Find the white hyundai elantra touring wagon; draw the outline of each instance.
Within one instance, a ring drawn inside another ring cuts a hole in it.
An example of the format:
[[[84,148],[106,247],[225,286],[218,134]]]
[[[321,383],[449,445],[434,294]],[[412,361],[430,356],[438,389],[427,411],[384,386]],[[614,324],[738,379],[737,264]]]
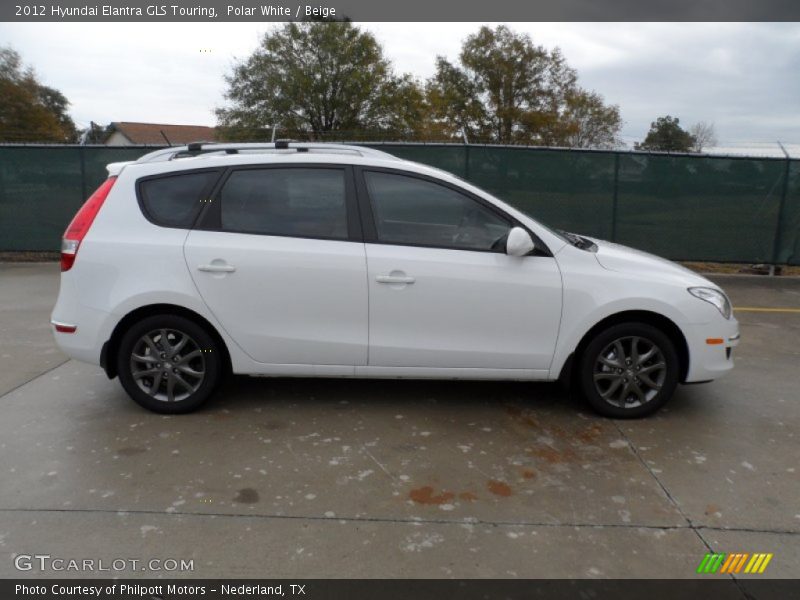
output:
[[[139,405],[163,414],[194,411],[210,397],[226,373],[268,376],[570,381],[597,412],[610,417],[639,417],[653,412],[670,399],[678,383],[709,382],[730,370],[739,332],[728,297],[716,284],[671,262],[612,243],[550,229],[480,189],[445,172],[362,147],[280,142],[273,144],[192,144],[149,153],[135,162],[109,164],[109,176],[73,218],[62,240],[60,293],[51,318],[57,343],[69,357],[100,365]]]

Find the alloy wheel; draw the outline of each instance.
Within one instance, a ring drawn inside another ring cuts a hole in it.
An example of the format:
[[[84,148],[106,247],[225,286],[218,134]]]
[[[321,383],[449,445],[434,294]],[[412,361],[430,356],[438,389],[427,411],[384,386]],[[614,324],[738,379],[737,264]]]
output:
[[[664,384],[667,372],[667,365],[662,351],[657,344],[647,338],[638,336],[627,336],[618,338],[607,345],[596,358],[593,371],[593,377],[595,388],[603,401],[620,408],[627,409],[639,407],[649,402],[658,395]]]
[[[140,337],[134,345],[130,359],[131,374],[137,386],[154,399],[165,402],[176,402],[186,399],[197,391],[205,379],[206,367],[202,349],[193,338],[181,331],[163,328],[151,331]]]

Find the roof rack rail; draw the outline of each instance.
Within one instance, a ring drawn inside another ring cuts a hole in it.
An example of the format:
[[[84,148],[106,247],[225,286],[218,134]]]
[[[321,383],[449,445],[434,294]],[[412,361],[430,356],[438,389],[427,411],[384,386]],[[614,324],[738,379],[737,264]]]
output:
[[[294,152],[301,153],[322,153],[345,154],[386,159],[400,160],[396,157],[380,150],[353,145],[333,143],[305,142],[298,142],[291,140],[278,140],[274,142],[261,143],[193,142],[183,146],[174,146],[149,153],[139,158],[136,162],[159,162],[210,154],[276,153]]]

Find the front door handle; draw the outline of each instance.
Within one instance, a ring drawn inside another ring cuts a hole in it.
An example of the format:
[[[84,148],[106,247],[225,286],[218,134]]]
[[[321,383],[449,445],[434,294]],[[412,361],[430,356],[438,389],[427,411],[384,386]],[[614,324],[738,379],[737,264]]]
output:
[[[412,284],[415,282],[415,278],[410,276],[400,275],[379,275],[375,278],[378,283],[393,284]]]
[[[206,264],[204,265],[199,265],[198,268],[199,271],[208,272],[217,272],[226,273],[233,272],[237,269],[234,266],[225,264]]]

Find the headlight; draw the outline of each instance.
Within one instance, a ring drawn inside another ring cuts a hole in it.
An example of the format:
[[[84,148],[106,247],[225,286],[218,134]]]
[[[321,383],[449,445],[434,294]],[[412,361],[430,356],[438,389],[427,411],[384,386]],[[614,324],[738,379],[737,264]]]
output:
[[[715,306],[725,319],[730,319],[732,312],[731,304],[725,294],[716,289],[703,287],[694,287],[688,288],[688,292],[694,296]]]

